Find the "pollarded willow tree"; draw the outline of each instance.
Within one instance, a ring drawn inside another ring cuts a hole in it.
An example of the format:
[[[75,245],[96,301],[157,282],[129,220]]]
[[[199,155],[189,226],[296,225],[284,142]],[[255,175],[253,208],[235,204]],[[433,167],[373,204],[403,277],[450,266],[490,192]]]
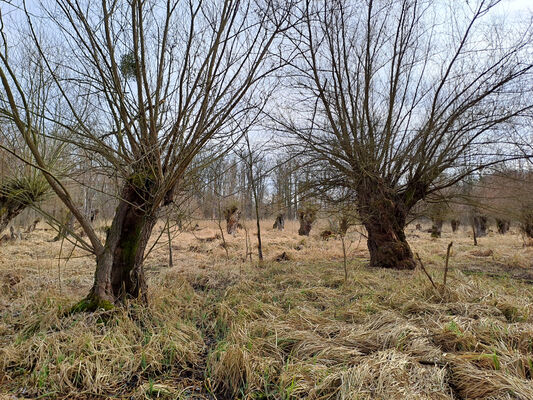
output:
[[[198,153],[208,145],[219,144],[221,152],[233,142],[234,135],[262,106],[269,93],[271,82],[266,79],[282,66],[277,49],[279,34],[289,26],[291,3],[271,0],[170,0],[164,1],[50,0],[28,9],[23,7],[11,9],[9,15],[24,29],[17,33],[3,25],[0,76],[4,92],[1,97],[3,107],[31,151],[36,165],[42,169],[51,188],[76,218],[88,238],[82,245],[97,255],[94,284],[87,298],[79,306],[90,309],[110,305],[131,297],[146,301],[147,288],[142,265],[146,246],[161,207],[170,203]],[[49,136],[80,149],[79,154],[98,155],[105,173],[118,175],[122,184],[118,205],[105,241],[100,239],[88,218],[74,201],[62,179],[43,159],[37,136]],[[54,103],[42,111],[47,124],[35,125],[36,114],[16,59],[27,56],[15,44],[25,42],[51,83]]]
[[[293,72],[288,83],[298,102],[293,101],[292,112],[276,117],[281,130],[291,133],[301,145],[301,153],[313,157],[318,171],[323,171],[331,191],[345,187],[356,195],[358,213],[367,231],[371,265],[399,269],[413,269],[415,264],[404,230],[409,212],[425,196],[452,185],[471,173],[489,165],[522,156],[513,146],[515,122],[532,108],[532,46],[530,21],[521,21],[508,25],[490,18],[499,1],[481,0],[466,2],[422,0],[366,0],[357,2],[338,0],[324,2],[307,0],[300,4],[299,15],[304,22],[290,32],[292,50],[300,56],[292,64]]]

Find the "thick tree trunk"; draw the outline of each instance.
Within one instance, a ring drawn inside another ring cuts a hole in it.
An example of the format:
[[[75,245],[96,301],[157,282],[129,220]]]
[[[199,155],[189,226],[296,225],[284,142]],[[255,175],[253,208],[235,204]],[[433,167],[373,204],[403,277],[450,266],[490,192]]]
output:
[[[93,310],[97,308],[107,308],[123,302],[127,299],[136,299],[143,303],[147,303],[147,286],[144,274],[143,263],[144,253],[156,221],[156,217],[150,214],[143,198],[135,188],[126,186],[118,206],[110,229],[107,236],[104,252],[97,257],[97,265],[94,284],[87,298],[81,307],[87,310]]]
[[[358,189],[359,198],[358,207],[360,216],[368,234],[367,244],[370,254],[370,266],[397,269],[414,269],[416,265],[404,232],[408,211],[402,200],[396,197],[386,188],[375,182],[367,182]]]
[[[278,214],[276,218],[275,222],[273,226],[273,229],[278,229],[276,230],[280,231],[284,230],[284,214]]]
[[[452,230],[452,232],[454,232],[455,233],[458,229],[460,225],[460,221],[456,219],[452,219],[450,222]]]
[[[4,231],[12,220],[16,217],[26,208],[26,204],[24,204],[8,197],[0,195],[0,233]]]
[[[436,218],[432,220],[431,237],[438,238],[440,238],[442,233],[443,220],[439,218]]]
[[[520,222],[520,228],[523,234],[529,238],[533,238],[533,208],[529,206],[524,206],[522,210],[521,209]]]
[[[475,215],[473,218],[473,224],[475,231],[476,237],[483,237],[487,235],[487,225],[488,219],[486,216],[482,215]]]
[[[21,179],[9,179],[0,185],[0,234],[8,226],[10,222],[20,214],[27,207],[43,198],[47,190],[47,185],[40,185],[39,178],[23,178]]]
[[[509,220],[501,219],[496,219],[496,222],[498,233],[504,235],[502,234],[506,234],[509,230],[510,226],[510,222]]]
[[[305,209],[298,212],[298,214],[300,225],[298,232],[299,236],[309,236],[313,224],[316,218],[316,214],[315,210],[311,209]]]
[[[227,225],[227,233],[230,234],[235,234],[240,225],[240,219],[241,213],[236,206],[232,206],[224,210],[224,215]]]

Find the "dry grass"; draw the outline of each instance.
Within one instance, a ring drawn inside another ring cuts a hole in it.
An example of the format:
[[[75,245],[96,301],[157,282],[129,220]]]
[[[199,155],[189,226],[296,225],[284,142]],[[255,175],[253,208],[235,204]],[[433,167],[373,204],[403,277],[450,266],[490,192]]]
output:
[[[349,235],[350,279],[345,285],[340,241],[319,239],[320,226],[309,239],[296,236],[297,224],[289,223],[284,233],[271,230],[272,222],[265,222],[265,254],[268,261],[261,265],[245,263],[245,234],[227,237],[229,260],[213,223],[203,222],[199,232],[178,234],[174,241],[174,268],[167,268],[166,245],[155,246],[146,263],[150,289],[150,307],[142,308],[133,303],[124,308],[101,313],[65,315],[65,311],[89,290],[95,262],[77,249],[58,271],[59,243],[47,242],[54,234],[41,228],[26,241],[11,243],[0,249],[0,393],[9,398],[103,398],[234,399],[533,399],[533,290],[530,284],[533,248],[524,246],[519,235],[488,235],[476,249],[466,232],[431,240],[428,234],[408,229],[410,244],[420,255],[436,282],[441,282],[447,242],[454,241],[447,287],[435,292],[422,272],[402,272],[365,268],[368,257],[364,241],[354,231]],[[64,243],[63,255],[69,255],[73,246]],[[285,251],[288,261],[273,261]]]

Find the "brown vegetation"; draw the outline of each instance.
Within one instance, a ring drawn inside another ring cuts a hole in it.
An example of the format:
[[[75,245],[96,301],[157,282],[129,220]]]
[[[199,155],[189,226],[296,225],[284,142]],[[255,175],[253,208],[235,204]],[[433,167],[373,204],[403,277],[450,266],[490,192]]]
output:
[[[227,238],[232,258],[228,262],[216,236],[217,225],[202,222],[204,236],[213,240],[199,242],[192,233],[175,233],[175,268],[166,267],[166,246],[161,246],[146,259],[146,272],[150,287],[148,308],[132,302],[110,311],[71,314],[67,311],[92,284],[93,262],[80,250],[57,271],[58,243],[48,243],[53,233],[38,226],[28,241],[10,243],[0,248],[1,311],[0,328],[0,393],[18,396],[83,399],[94,396],[141,399],[150,398],[271,398],[376,399],[532,399],[530,338],[533,334],[533,292],[529,284],[505,276],[515,274],[493,266],[507,265],[524,272],[531,268],[532,248],[522,248],[518,235],[488,234],[479,244],[493,250],[493,258],[479,258],[469,254],[474,248],[469,237],[455,233],[447,287],[436,292],[422,273],[367,268],[369,254],[364,245],[349,248],[349,268],[353,271],[344,285],[341,246],[339,240],[321,241],[317,235],[307,238],[300,252],[292,249],[300,243],[296,223],[289,221],[284,232],[264,228],[264,249],[268,258],[284,252],[283,263],[265,263],[261,268],[239,261],[244,246],[243,231]],[[418,252],[436,283],[442,280],[449,231],[444,229],[440,240],[412,239],[412,248]],[[355,241],[359,234],[349,231],[346,240]],[[188,244],[197,244],[197,251],[186,250]],[[494,277],[485,276],[482,269],[493,271]],[[324,221],[315,222],[321,228],[328,226]],[[479,272],[469,272],[476,263]]]

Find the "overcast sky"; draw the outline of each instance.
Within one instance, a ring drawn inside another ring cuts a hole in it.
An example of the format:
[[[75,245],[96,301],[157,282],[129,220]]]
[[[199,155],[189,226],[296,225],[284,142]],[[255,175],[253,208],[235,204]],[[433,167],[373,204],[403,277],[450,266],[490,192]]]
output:
[[[528,11],[530,12],[533,11],[533,1],[531,0],[506,0],[508,1],[503,1],[499,6],[501,9],[511,13],[514,13]]]

